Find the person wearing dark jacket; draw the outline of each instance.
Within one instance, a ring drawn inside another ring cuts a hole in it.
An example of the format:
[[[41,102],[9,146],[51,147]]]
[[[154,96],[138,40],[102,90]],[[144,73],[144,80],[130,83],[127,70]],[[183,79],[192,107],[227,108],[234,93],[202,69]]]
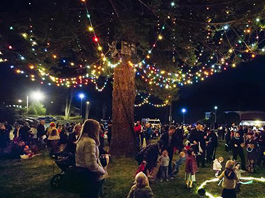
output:
[[[2,123],[0,123],[0,158],[2,154],[3,154],[4,150],[6,147],[8,143],[8,141],[7,137],[8,131],[6,129],[4,124]]]
[[[26,122],[25,122],[23,127],[21,128],[19,132],[20,132],[20,135],[19,135],[21,139],[22,140],[27,143],[31,142],[30,141],[30,128],[28,123]]]
[[[81,130],[82,126],[80,124],[76,124],[78,125],[75,125],[73,131],[74,129],[74,132],[70,134],[69,135],[67,142],[67,143],[66,147],[64,151],[67,152],[69,152],[73,154],[74,155],[75,155],[76,149],[76,141],[78,140]]]
[[[42,136],[46,134],[45,129],[45,125],[44,127],[45,121],[43,120],[41,120],[40,123],[37,128],[37,135],[38,139],[42,138]]]
[[[182,128],[181,127],[177,127],[175,135],[176,139],[176,145],[175,145],[176,147],[179,151],[180,153],[184,147],[183,140],[184,142],[184,132]]]
[[[206,158],[208,163],[212,163],[215,158],[216,149],[218,145],[218,142],[216,134],[211,130],[208,127],[206,130],[207,134],[206,143],[206,149],[207,153]]]
[[[240,132],[238,130],[235,135],[231,140],[230,145],[231,143],[231,147],[233,154],[233,159],[236,160],[238,155],[241,159],[241,168],[244,170],[246,170],[245,161],[244,150],[243,152],[244,142],[243,137],[240,136]]]
[[[259,143],[258,141],[259,147],[258,158],[257,165],[259,165],[260,166],[263,162],[263,166],[265,166],[265,127],[263,127],[263,129],[260,134],[259,139]]]
[[[225,136],[225,151],[228,152],[231,150],[231,144],[230,146],[231,136],[231,132],[229,128],[227,126],[225,130],[226,131]]]
[[[174,148],[176,145],[176,135],[175,130],[176,132],[176,127],[174,126],[170,126],[169,129],[169,131],[163,134],[160,139],[164,144],[163,143],[162,151],[166,150],[168,151],[168,155],[170,160],[168,170],[169,175],[173,176],[172,175],[172,162],[174,150]]]
[[[204,169],[205,165],[205,161],[206,145],[206,133],[204,132],[204,128],[202,124],[197,122],[196,127],[193,131],[192,129],[189,139],[189,140],[192,146],[191,146],[194,151],[195,152],[197,156],[196,158],[198,166],[199,167],[201,162],[201,164]]]
[[[155,166],[156,166],[156,161],[157,163],[158,156],[161,152],[161,148],[163,144],[163,142],[161,141],[157,141],[159,142],[155,144],[151,144],[147,146],[140,151],[135,158],[139,165],[142,165],[140,164],[144,161],[148,162],[146,167],[150,173]]]

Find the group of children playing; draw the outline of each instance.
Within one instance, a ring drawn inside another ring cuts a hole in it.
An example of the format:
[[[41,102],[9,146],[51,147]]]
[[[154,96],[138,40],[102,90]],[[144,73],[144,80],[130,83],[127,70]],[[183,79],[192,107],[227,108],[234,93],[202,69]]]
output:
[[[169,176],[168,172],[169,162],[168,151],[164,150],[161,155],[158,159],[157,166],[149,173],[146,168],[147,162],[144,160],[137,170],[135,180],[135,184],[133,185],[127,198],[140,198],[144,197],[153,198],[153,193],[149,185],[149,181],[152,182],[154,181],[158,172],[160,172],[160,182],[169,181]],[[235,198],[237,193],[240,191],[240,181],[241,175],[244,171],[240,169],[240,164],[232,160],[228,160],[226,163],[225,170],[221,173],[222,169],[223,157],[219,157],[213,161],[213,169],[215,177],[219,178],[223,183],[223,189],[222,198]],[[185,174],[186,188],[191,189],[193,184],[196,180],[195,176],[198,171],[197,163],[196,159],[196,155],[193,149],[189,148],[185,151],[180,152],[178,160],[174,164],[172,173],[177,176],[180,166],[185,163]]]

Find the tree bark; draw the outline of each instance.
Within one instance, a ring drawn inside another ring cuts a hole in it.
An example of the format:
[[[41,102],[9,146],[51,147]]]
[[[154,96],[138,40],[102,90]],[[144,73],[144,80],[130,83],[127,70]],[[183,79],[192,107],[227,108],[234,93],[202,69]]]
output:
[[[123,56],[123,60],[121,64],[117,66],[114,70],[114,75],[112,107],[112,140],[110,150],[111,154],[115,156],[121,156],[132,157],[136,155],[137,149],[135,136],[134,131],[134,113],[135,91],[135,75],[134,68],[128,64],[128,60],[130,60],[130,56]]]
[[[74,95],[74,91],[71,87],[70,92],[70,99],[69,96],[69,89],[67,89],[66,101],[65,112],[65,119],[69,119],[70,115],[71,109],[72,100]]]

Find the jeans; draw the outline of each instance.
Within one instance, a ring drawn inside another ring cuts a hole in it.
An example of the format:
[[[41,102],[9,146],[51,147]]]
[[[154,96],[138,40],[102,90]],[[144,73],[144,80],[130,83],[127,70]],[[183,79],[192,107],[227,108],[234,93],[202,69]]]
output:
[[[161,166],[161,179],[168,179],[168,166]]]

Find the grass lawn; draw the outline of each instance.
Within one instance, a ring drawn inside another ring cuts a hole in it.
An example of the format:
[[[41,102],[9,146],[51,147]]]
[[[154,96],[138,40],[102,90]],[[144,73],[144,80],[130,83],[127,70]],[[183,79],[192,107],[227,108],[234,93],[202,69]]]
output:
[[[61,198],[65,197],[70,198],[76,198],[80,196],[59,190],[55,191],[50,190],[49,182],[53,175],[53,162],[45,152],[41,155],[29,160],[10,160],[0,161],[0,198],[11,198],[15,197],[24,198],[34,198],[38,197]],[[108,171],[110,175],[105,184],[105,198],[122,198],[126,197],[132,184],[137,166],[135,159],[113,159],[113,161],[110,165]],[[187,197],[192,198],[199,197],[196,193],[196,186],[199,186],[204,180],[213,178],[214,174],[212,170],[212,164],[208,164],[207,168],[199,169],[199,172],[196,176],[197,181],[192,190],[185,189],[184,174],[184,166],[182,166],[179,175],[175,179],[168,182],[157,182],[151,185],[156,198],[183,198]],[[265,183],[254,182],[253,184],[247,185],[242,185],[241,191],[238,195],[239,198],[265,198]],[[211,183],[206,186],[206,189],[216,196],[221,196],[222,188],[215,183]],[[217,152],[217,156],[223,156],[226,161],[230,157],[225,153],[223,144],[220,145]],[[265,167],[263,168],[258,168],[257,173],[250,175],[255,177],[260,177],[265,176]],[[55,174],[61,171],[55,166]],[[242,176],[250,176],[246,173]]]

